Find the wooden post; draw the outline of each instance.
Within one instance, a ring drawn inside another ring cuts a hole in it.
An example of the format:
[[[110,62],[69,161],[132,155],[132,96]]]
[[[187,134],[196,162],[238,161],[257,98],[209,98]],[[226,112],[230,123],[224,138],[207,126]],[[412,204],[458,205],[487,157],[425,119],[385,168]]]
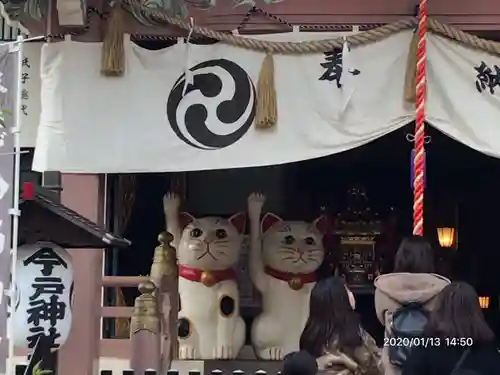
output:
[[[149,369],[154,369],[159,374],[161,370],[161,332],[159,314],[159,307],[157,295],[157,289],[153,282],[148,281],[139,285],[140,296],[136,298],[135,302],[133,315],[131,319],[130,332],[132,350],[131,357],[131,368],[138,374],[142,374]]]
[[[177,258],[175,249],[170,244],[174,237],[169,233],[165,233],[160,234],[158,239],[161,244],[155,250],[154,259],[150,275],[151,280],[159,288],[158,295],[161,308],[162,326],[162,368],[166,369],[170,368],[171,361],[178,357],[177,323],[179,307]]]

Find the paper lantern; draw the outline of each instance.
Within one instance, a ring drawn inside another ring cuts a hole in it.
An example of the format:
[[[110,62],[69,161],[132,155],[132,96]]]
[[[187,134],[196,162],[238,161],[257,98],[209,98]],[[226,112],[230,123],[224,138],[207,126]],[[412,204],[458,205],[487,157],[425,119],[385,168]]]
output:
[[[69,334],[72,318],[73,268],[70,254],[64,249],[50,242],[40,242],[21,246],[18,250],[16,266],[16,276],[14,290],[10,298],[13,323],[13,339],[15,347],[33,349],[39,336],[44,335],[53,340],[53,348],[57,348],[64,344]]]
[[[479,303],[481,308],[484,309],[488,309],[490,301],[490,297],[482,296],[480,296],[479,299]]]
[[[441,228],[437,228],[437,231],[439,243],[441,247],[445,247],[448,248],[452,247],[454,243],[455,233],[455,228],[447,227],[443,227]]]

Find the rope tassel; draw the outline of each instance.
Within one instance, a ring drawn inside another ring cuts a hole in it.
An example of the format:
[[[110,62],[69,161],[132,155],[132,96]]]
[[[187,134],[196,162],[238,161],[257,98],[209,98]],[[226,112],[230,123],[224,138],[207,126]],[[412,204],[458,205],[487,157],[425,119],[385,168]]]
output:
[[[410,44],[408,56],[405,76],[404,87],[404,98],[406,102],[411,103],[416,103],[416,83],[417,61],[418,33],[415,31],[413,34]]]
[[[125,69],[124,33],[124,14],[120,4],[117,4],[113,9],[109,19],[107,31],[103,43],[101,61],[101,74],[108,77],[116,77],[123,76]]]
[[[277,104],[274,74],[274,60],[272,54],[268,53],[265,57],[262,63],[256,90],[257,92],[257,104],[255,122],[256,129],[269,129],[277,125]]]

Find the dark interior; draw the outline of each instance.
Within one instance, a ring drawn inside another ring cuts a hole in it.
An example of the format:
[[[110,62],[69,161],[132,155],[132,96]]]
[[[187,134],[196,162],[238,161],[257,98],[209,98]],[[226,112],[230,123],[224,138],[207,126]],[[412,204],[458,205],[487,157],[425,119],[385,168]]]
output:
[[[367,191],[371,208],[384,220],[391,211],[396,213],[398,234],[402,236],[411,234],[412,220],[412,191],[410,185],[410,155],[412,144],[406,140],[406,134],[413,132],[413,124],[360,148],[328,157],[280,166],[269,167],[186,173],[187,187],[187,198],[184,209],[197,216],[210,215],[229,215],[245,208],[247,195],[252,191],[258,190],[270,195],[268,208],[286,219],[313,219],[323,209],[332,214],[341,210],[344,203],[346,190],[351,184],[362,185]],[[454,278],[468,281],[476,287],[480,295],[491,297],[490,308],[484,313],[497,332],[499,282],[496,276],[500,257],[493,240],[488,233],[495,233],[498,226],[496,219],[500,206],[500,199],[497,193],[500,187],[500,162],[467,147],[427,126],[432,141],[426,146],[425,235],[437,246],[447,265],[447,273]],[[164,228],[162,197],[169,188],[170,175],[166,174],[145,174],[139,176],[136,198],[130,220],[123,236],[133,242],[129,249],[110,252],[107,258],[107,274],[136,275],[148,273],[157,236]],[[456,212],[459,212],[458,229],[458,250],[440,249],[437,242],[436,227],[440,225],[456,226]],[[368,329],[377,336],[381,334],[374,313],[372,295],[358,296],[358,309]],[[127,303],[132,304],[137,292],[133,289],[124,291]]]

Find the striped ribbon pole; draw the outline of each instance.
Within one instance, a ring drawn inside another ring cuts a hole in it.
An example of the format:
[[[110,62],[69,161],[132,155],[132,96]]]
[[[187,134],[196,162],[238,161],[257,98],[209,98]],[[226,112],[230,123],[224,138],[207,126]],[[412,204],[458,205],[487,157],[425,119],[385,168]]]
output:
[[[415,132],[413,170],[414,179],[413,184],[413,235],[423,235],[424,191],[424,165],[425,123],[426,75],[426,34],[427,12],[427,0],[419,0],[419,20],[417,33],[418,37],[417,54],[416,89],[416,111]]]

